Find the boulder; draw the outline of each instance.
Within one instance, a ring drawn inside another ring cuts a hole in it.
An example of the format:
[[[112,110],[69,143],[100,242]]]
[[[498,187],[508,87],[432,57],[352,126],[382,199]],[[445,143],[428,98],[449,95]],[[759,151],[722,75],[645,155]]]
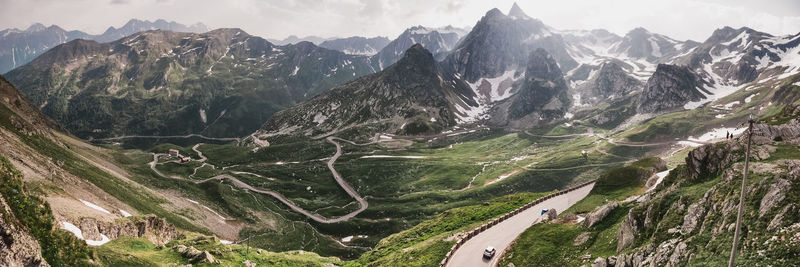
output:
[[[557,219],[557,212],[555,208],[551,208],[545,213],[546,219],[551,221]]]
[[[599,207],[587,215],[585,221],[584,219],[583,226],[590,227],[595,225],[601,221],[616,208],[620,205],[616,202],[612,202],[605,205]]]
[[[192,261],[196,263],[216,263],[216,261],[214,257],[212,256],[210,252],[206,251],[202,251],[198,256],[192,258]]]
[[[94,219],[90,218],[82,218],[79,224],[79,227],[82,233],[84,239],[97,241],[102,240],[102,238],[98,229],[97,223]]]
[[[573,246],[579,246],[585,243],[589,238],[590,237],[589,232],[584,232],[582,233],[576,237],[573,243]]]
[[[606,259],[602,257],[599,257],[595,259],[591,266],[594,267],[604,267],[608,266],[607,261]]]

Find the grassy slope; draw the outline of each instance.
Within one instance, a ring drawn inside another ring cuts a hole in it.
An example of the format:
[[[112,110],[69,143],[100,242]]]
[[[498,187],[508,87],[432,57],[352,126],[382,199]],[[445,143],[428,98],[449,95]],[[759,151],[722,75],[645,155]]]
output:
[[[0,195],[10,207],[13,214],[7,214],[3,208],[2,215],[6,222],[14,223],[17,229],[25,229],[38,241],[41,248],[43,257],[51,266],[81,266],[89,264],[88,260],[91,256],[90,251],[83,241],[79,240],[70,233],[59,229],[54,223],[52,212],[47,202],[32,194],[23,182],[21,173],[4,157],[0,154]]]
[[[632,205],[624,204],[614,210],[600,223],[589,228],[583,226],[579,224],[557,223],[538,224],[531,227],[518,237],[511,249],[505,254],[499,266],[505,266],[512,262],[517,266],[530,266],[559,265],[576,266],[587,263],[577,257],[585,254],[605,256],[615,255],[617,242],[616,235],[619,224],[626,215]],[[610,169],[603,173],[589,195],[568,209],[562,214],[590,212],[596,208],[611,201],[621,201],[633,195],[642,193],[646,188],[644,182],[653,173],[652,169],[657,166],[658,158],[647,158],[632,163],[628,166]],[[582,233],[589,235],[586,242],[577,246],[573,245],[574,240]]]
[[[482,223],[504,214],[545,195],[545,193],[520,193],[496,198],[482,204],[457,208],[446,211],[409,229],[383,239],[374,250],[364,254],[357,262],[372,266],[433,266],[439,263],[455,241],[448,238],[457,233],[467,231]]]
[[[295,251],[278,253],[262,251],[256,248],[248,248],[244,245],[224,245],[214,238],[192,233],[186,233],[162,247],[155,245],[143,238],[121,237],[101,246],[96,249],[97,258],[100,263],[107,266],[168,266],[188,264],[191,260],[184,257],[174,249],[177,245],[192,246],[201,251],[209,251],[219,263],[215,264],[204,263],[194,264],[192,266],[242,266],[244,261],[247,260],[260,266],[325,266],[329,264],[343,265],[339,259],[331,257],[321,257],[315,253]]]

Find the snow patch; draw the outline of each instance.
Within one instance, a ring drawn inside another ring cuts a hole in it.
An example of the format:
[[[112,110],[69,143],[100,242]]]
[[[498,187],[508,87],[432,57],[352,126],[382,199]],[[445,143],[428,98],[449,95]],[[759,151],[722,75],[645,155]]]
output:
[[[697,138],[691,136],[687,139],[692,142],[708,142],[716,140],[720,140],[724,139],[727,133],[731,133],[735,135],[738,135],[744,132],[748,128],[727,128],[721,127],[723,128],[715,128],[710,131],[705,133]]]
[[[757,94],[753,94],[749,96],[745,99],[745,103],[750,103],[752,101],[753,97],[757,96],[760,93],[755,93]]]
[[[112,214],[109,211],[93,203],[80,199],[79,199],[83,204],[96,210],[103,212],[107,214]]]
[[[201,120],[204,124],[207,123],[207,118],[206,111],[204,109],[201,109],[200,108],[199,113]]]
[[[324,123],[325,121],[328,117],[325,115],[319,112],[317,113],[316,113],[313,119],[313,123],[314,122],[318,124]]]
[[[98,246],[102,245],[111,241],[110,238],[103,234],[100,234],[101,238],[102,239],[98,241],[92,240],[85,240],[86,243],[91,246]]]
[[[128,212],[124,210],[121,209],[119,210],[120,212],[124,217],[129,217],[133,215]]]
[[[672,169],[668,169],[668,170],[660,172],[655,174],[658,178],[655,184],[648,188],[646,192],[648,192],[652,190],[663,181],[663,180],[669,173]]]
[[[680,145],[694,147],[698,147],[704,145],[702,144],[689,141],[679,141],[678,144]]]
[[[82,232],[79,227],[78,227],[71,223],[67,222],[61,222],[61,228],[72,233],[78,238],[85,241],[88,245],[93,246],[99,246],[109,242],[110,240],[111,239],[106,236],[107,235],[101,234],[101,240],[86,240],[82,234]]]

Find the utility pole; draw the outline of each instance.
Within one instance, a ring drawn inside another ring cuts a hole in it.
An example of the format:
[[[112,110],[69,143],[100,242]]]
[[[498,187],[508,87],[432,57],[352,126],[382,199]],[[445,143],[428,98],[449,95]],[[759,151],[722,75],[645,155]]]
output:
[[[749,120],[748,137],[744,170],[742,182],[742,186],[740,194],[740,201],[739,201],[737,218],[733,244],[730,256],[728,267],[733,267],[735,261],[741,228],[741,223],[743,212],[745,193],[748,171],[750,155],[751,142],[753,134],[753,127],[754,121],[751,114]]]
[[[245,257],[246,261],[248,259],[250,243],[251,232],[249,230],[248,232],[248,236],[246,246],[246,253]]]

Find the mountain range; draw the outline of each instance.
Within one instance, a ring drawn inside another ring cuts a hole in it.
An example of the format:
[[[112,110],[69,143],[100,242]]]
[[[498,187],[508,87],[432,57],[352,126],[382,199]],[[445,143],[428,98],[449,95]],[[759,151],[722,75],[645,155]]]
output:
[[[8,73],[7,78],[32,100],[44,113],[60,122],[74,134],[83,138],[98,138],[128,135],[168,135],[198,133],[213,136],[244,136],[256,129],[273,113],[345,81],[373,72],[366,58],[348,55],[303,42],[294,45],[276,46],[261,38],[249,35],[240,29],[220,29],[200,34],[157,30],[140,32],[110,43],[102,43],[80,39],[55,47],[28,64]]]
[[[160,29],[181,32],[193,32],[198,33],[208,31],[208,27],[200,23],[188,26],[174,22],[168,22],[162,19],[154,21],[132,19],[120,28],[110,27],[102,34],[94,35],[75,30],[67,31],[55,25],[47,27],[39,23],[34,24],[24,30],[14,29],[7,29],[0,31],[0,73],[5,73],[32,60],[52,47],[77,39],[94,40],[100,42],[110,42],[135,33],[148,30]]]
[[[375,54],[391,42],[387,37],[379,37],[367,38],[355,36],[353,37],[327,40],[318,45],[321,47],[344,52],[344,53],[354,55],[363,55],[370,56]]]
[[[423,266],[458,265],[455,259],[478,241],[509,233],[505,245],[479,243],[475,247],[497,246],[499,266],[663,266],[725,265],[732,240],[737,203],[744,204],[740,265],[798,265],[800,164],[800,34],[777,36],[747,28],[721,27],[703,41],[679,40],[638,27],[620,36],[605,30],[561,30],[529,16],[515,3],[507,13],[492,8],[470,28],[413,26],[396,37],[268,40],[233,27],[211,30],[161,21],[137,21],[106,31],[107,39],[40,25],[0,34],[53,45],[36,47],[36,57],[0,76],[0,225],[0,265],[73,266],[139,266],[182,265]],[[481,261],[470,250],[466,260]],[[538,217],[540,208],[548,208],[548,216]],[[742,173],[750,174],[744,186]]]
[[[575,114],[594,113],[587,119],[612,127],[631,118],[637,113],[654,114],[694,108],[723,97],[748,84],[779,82],[799,70],[793,58],[797,57],[798,35],[774,36],[747,28],[718,30],[704,42],[680,41],[637,27],[622,37],[604,30],[578,31],[556,29],[528,16],[515,3],[507,15],[497,9],[490,10],[468,31],[454,27],[432,28],[417,26],[408,29],[381,49],[377,49],[385,39],[356,37],[324,41],[325,46],[348,53],[340,53],[303,42],[280,48],[261,38],[204,39],[219,34],[192,35],[158,32],[176,48],[159,47],[146,37],[153,33],[135,34],[101,48],[84,41],[67,44],[6,76],[50,116],[81,137],[106,137],[130,134],[159,135],[197,133],[216,136],[242,136],[258,128],[272,132],[288,132],[274,127],[281,125],[306,134],[327,134],[387,119],[388,115],[373,114],[344,109],[336,112],[353,112],[340,117],[352,119],[318,127],[311,124],[322,120],[294,121],[283,117],[309,118],[318,117],[315,108],[299,106],[267,121],[271,114],[339,85],[353,91],[351,96],[360,99],[381,98],[370,92],[344,82],[386,69],[403,57],[408,48],[417,43],[432,55],[436,64],[434,75],[458,89],[445,93],[447,114],[401,113],[396,125],[375,127],[367,135],[382,131],[395,134],[409,133],[401,126],[424,117],[426,133],[447,131],[449,127],[478,124],[516,129],[571,120]],[[245,40],[261,40],[258,54],[246,49],[239,57],[221,50],[209,53],[204,49],[218,48],[217,41],[232,49]],[[320,56],[273,57],[266,47],[279,51],[319,51]],[[239,84],[242,77],[256,81],[255,97],[247,97]],[[304,104],[335,106],[338,101],[329,93]],[[599,113],[590,110],[603,102],[629,112]],[[215,81],[232,87],[222,93],[216,89],[202,94]],[[138,116],[144,106],[155,107],[147,120]],[[419,82],[430,88],[440,87],[435,81],[423,79]],[[233,113],[227,108],[240,101],[254,104],[235,104],[240,108]],[[108,55],[94,58],[101,49],[109,49]],[[123,108],[112,108],[114,101],[123,101]],[[228,75],[213,70],[224,65]],[[428,107],[412,99],[408,99],[418,107]],[[181,109],[171,103],[186,103]],[[538,64],[553,59],[555,64]],[[142,43],[142,49],[130,46]],[[121,63],[115,58],[128,58]],[[132,47],[117,50],[116,46]],[[179,36],[190,40],[175,40]]]

